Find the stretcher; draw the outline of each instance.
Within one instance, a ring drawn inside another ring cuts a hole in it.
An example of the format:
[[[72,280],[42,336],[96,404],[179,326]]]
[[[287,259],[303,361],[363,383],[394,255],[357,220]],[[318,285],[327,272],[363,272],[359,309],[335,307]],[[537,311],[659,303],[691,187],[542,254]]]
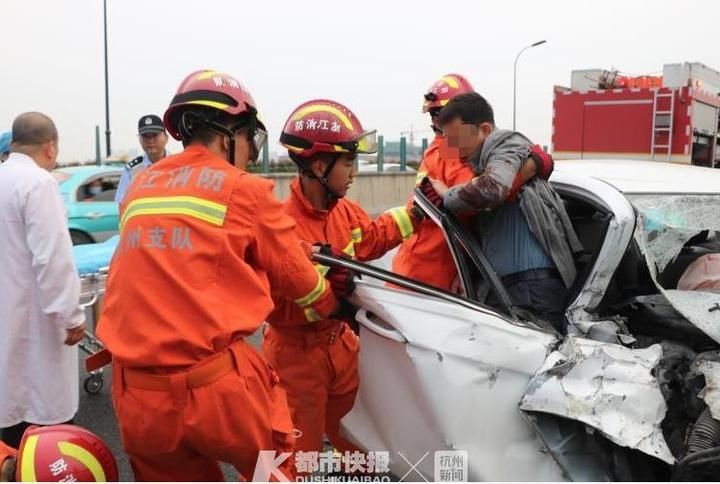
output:
[[[100,313],[105,292],[105,288],[109,264],[118,242],[119,238],[116,236],[103,243],[95,244],[80,245],[73,248],[75,262],[81,281],[80,306],[86,310],[87,328],[83,339],[79,346],[82,352],[89,356],[96,353],[104,348],[102,344],[95,336],[95,329]],[[98,394],[104,386],[103,368],[89,372],[83,383],[84,390],[89,394]]]
[[[81,289],[80,306],[92,314],[92,323],[88,325],[83,339],[79,345],[82,352],[89,356],[103,349],[103,345],[95,336],[95,328],[99,316],[102,297],[105,291],[105,282],[107,275],[107,267],[103,267],[97,272],[81,276]],[[104,385],[104,380],[103,369],[101,368],[90,372],[83,382],[83,388],[89,394],[96,394],[100,392]]]

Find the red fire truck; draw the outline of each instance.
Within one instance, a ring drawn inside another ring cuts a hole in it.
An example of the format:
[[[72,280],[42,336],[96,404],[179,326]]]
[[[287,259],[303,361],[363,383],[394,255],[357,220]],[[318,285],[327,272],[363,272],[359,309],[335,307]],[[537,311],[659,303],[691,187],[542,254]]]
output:
[[[662,76],[620,76],[617,71],[597,69],[572,71],[571,88],[554,87],[552,148],[555,159],[617,158],[666,161],[720,167],[720,143],[719,137],[720,115],[720,72],[699,63],[665,64]]]

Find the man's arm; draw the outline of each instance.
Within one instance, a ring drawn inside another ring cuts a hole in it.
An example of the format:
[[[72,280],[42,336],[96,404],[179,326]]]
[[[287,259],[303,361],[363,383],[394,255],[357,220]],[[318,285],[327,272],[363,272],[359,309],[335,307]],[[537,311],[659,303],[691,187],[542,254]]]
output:
[[[78,334],[82,336],[82,328],[84,321],[84,313],[79,306],[80,283],[73,260],[72,246],[67,226],[64,206],[57,183],[50,177],[44,177],[28,192],[25,206],[24,217],[27,244],[32,254],[32,265],[39,293],[41,310],[52,323],[65,330],[68,334],[67,344],[74,344],[79,341]]]
[[[455,212],[473,210],[491,210],[504,203],[516,177],[525,157],[495,157],[487,165],[483,173],[469,182],[448,189],[444,196],[444,207]]]

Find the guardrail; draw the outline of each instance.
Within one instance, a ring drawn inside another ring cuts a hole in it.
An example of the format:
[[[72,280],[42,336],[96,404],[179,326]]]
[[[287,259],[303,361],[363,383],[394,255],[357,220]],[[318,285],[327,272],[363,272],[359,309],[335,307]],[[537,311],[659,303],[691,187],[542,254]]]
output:
[[[365,156],[359,161],[361,166],[375,166],[373,171],[382,172],[387,171],[388,164],[393,164],[389,167],[394,171],[404,172],[419,165],[423,154],[428,148],[428,138],[422,138],[419,146],[408,142],[407,137],[400,137],[398,141],[387,141],[383,135],[378,135],[378,150],[376,156]],[[258,173],[267,174],[287,172],[295,172],[293,163],[283,157],[277,162],[271,163],[269,147],[267,143],[263,146],[260,162],[257,167],[251,167],[251,170]]]

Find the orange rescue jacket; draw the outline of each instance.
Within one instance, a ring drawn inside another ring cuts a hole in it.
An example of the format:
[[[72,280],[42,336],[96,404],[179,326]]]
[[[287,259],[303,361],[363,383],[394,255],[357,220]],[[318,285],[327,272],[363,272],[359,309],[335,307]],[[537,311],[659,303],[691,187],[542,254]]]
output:
[[[289,197],[285,204],[285,212],[297,222],[295,229],[298,238],[310,244],[318,242],[328,244],[342,251],[350,257],[361,261],[377,259],[413,234],[413,221],[406,207],[394,208],[374,220],[356,203],[344,198],[339,200],[328,210],[319,210],[314,208],[303,194],[299,178],[295,178],[291,183]],[[273,298],[277,306],[267,321],[277,328],[298,327],[324,318],[311,308],[302,309],[273,290]],[[321,273],[326,274],[329,268],[319,265],[315,265]]]
[[[6,444],[0,440],[0,470],[7,459],[16,458],[17,456],[17,451]]]
[[[432,220],[425,219],[419,226],[412,237],[403,243],[393,261],[393,272],[446,290],[450,290],[457,273],[453,259],[442,231]],[[448,159],[441,157],[440,148],[445,138],[437,135],[425,153],[417,174],[416,186],[420,184],[425,177],[442,181],[449,187],[470,181],[475,175],[471,166],[457,159]],[[412,204],[412,195],[408,203],[409,208]]]
[[[308,309],[327,317],[337,302],[323,276],[316,270],[294,235],[295,222],[284,213],[282,205],[273,195],[271,182],[234,167],[202,146],[191,146],[182,153],[161,160],[135,177],[120,210],[120,242],[112,261],[106,288],[106,298],[98,329],[98,336],[120,364],[130,367],[172,367],[192,365],[224,349],[235,340],[254,333],[273,309],[270,288],[283,295],[300,311]]]

